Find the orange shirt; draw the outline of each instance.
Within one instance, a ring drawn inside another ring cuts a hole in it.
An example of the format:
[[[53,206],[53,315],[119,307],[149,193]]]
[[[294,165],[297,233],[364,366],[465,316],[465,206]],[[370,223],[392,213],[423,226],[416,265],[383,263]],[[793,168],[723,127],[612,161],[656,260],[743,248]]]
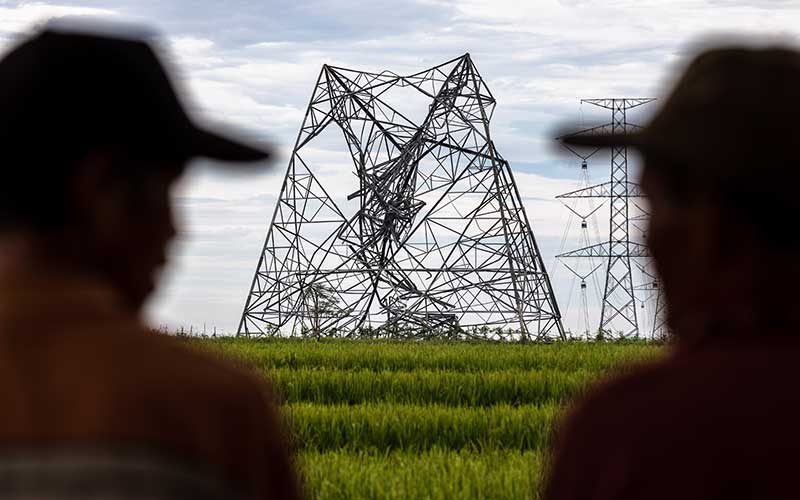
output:
[[[255,499],[293,499],[301,497],[285,432],[268,388],[258,377],[234,365],[181,344],[179,340],[148,332],[133,313],[123,308],[110,288],[78,276],[29,271],[0,276],[0,452],[77,445],[147,448],[193,464],[228,481]]]

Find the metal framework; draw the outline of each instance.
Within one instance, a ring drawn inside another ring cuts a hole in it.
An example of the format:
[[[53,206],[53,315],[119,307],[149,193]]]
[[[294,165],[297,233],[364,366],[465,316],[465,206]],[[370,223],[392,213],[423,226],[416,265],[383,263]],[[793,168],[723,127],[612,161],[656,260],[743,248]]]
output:
[[[509,164],[496,150],[488,127],[496,102],[468,54],[407,77],[388,72],[370,73],[323,65],[296,142],[238,329],[238,335],[301,334],[308,335],[420,337],[441,334],[527,340],[564,338],[560,312]],[[357,181],[351,194],[338,200],[323,186],[324,176],[307,154],[324,131],[333,129],[347,147]],[[397,109],[414,99],[425,100],[419,119]],[[402,99],[392,100],[398,90],[407,93]]]
[[[649,269],[647,264],[652,264],[652,259],[643,265],[639,265],[643,282],[635,289],[644,293],[651,294],[650,298],[653,300],[654,304],[653,322],[651,331],[651,335],[653,339],[665,338],[669,332],[668,326],[666,323],[666,310],[662,287],[660,280],[654,271]]]
[[[606,198],[610,203],[609,236],[607,241],[560,254],[558,258],[594,257],[606,259],[606,271],[599,328],[598,332],[605,336],[638,337],[640,333],[637,313],[632,264],[631,259],[649,258],[650,254],[646,246],[630,240],[630,224],[635,218],[630,218],[629,203],[630,198],[645,197],[640,186],[628,180],[627,146],[616,146],[611,148],[611,164],[610,181],[561,195],[557,197],[561,199],[580,198]],[[654,98],[606,98],[602,99],[585,99],[580,101],[612,111],[612,121],[607,124],[578,131],[566,136],[630,133],[640,127],[627,122],[626,112],[630,109],[652,102]],[[653,327],[664,328],[661,316],[663,305],[659,291],[656,301],[657,317]]]

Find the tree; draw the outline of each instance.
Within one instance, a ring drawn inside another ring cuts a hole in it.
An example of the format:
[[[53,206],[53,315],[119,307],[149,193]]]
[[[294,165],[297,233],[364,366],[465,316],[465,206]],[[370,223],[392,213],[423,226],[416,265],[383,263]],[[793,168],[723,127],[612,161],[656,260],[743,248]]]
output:
[[[339,301],[335,291],[331,288],[320,283],[310,283],[304,289],[304,301],[305,309],[311,323],[311,336],[317,338],[321,338],[322,329],[322,325],[325,319],[335,317],[340,310],[338,303]]]

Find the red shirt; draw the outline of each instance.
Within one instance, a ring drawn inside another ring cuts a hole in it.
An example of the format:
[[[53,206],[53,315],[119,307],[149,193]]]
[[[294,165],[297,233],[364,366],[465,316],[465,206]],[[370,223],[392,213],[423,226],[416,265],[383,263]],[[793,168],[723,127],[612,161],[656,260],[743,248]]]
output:
[[[702,499],[787,499],[800,497],[796,482],[800,460],[800,391],[797,386],[800,357],[800,338],[773,336],[747,339],[709,339],[700,345],[678,351],[663,361],[634,371],[598,387],[579,403],[566,419],[557,436],[555,454],[545,495],[545,500]]]

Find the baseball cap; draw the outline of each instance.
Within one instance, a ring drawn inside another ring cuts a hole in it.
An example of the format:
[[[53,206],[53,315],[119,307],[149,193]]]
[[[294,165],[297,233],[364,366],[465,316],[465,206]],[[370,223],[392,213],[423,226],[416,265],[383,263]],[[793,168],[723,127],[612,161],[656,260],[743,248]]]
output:
[[[596,147],[630,146],[640,150],[645,158],[660,158],[668,161],[655,163],[673,168],[685,168],[692,173],[687,177],[699,182],[705,180],[719,185],[734,183],[750,191],[758,188],[752,182],[761,178],[760,185],[771,173],[784,178],[797,175],[795,150],[800,141],[800,126],[797,121],[800,111],[800,52],[784,47],[753,48],[740,46],[725,46],[704,51],[695,57],[680,77],[671,92],[648,124],[641,128],[618,127],[618,133],[587,135],[576,134],[566,135],[561,140],[570,145]]]
[[[53,151],[70,152],[77,155],[94,146],[107,145],[122,146],[137,154],[178,159],[204,157],[240,164],[268,159],[272,152],[265,146],[249,144],[199,125],[191,118],[182,104],[165,67],[149,39],[128,34],[118,36],[54,26],[46,26],[16,45],[0,61],[0,155],[20,159],[45,155],[54,157]]]

